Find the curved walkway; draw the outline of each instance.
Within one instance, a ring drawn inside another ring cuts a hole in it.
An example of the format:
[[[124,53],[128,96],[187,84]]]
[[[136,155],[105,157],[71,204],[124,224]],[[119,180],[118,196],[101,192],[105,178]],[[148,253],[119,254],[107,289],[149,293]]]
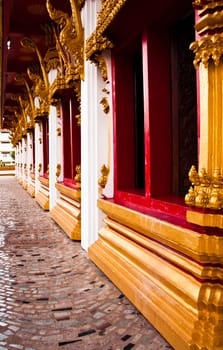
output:
[[[15,177],[0,177],[0,350],[22,349],[27,350],[86,350],[145,350],[162,350],[171,348],[165,341],[122,294],[92,262],[88,259],[87,254],[81,247],[79,242],[74,242],[69,239],[50,217],[48,213],[43,211],[36,202],[18,183]]]

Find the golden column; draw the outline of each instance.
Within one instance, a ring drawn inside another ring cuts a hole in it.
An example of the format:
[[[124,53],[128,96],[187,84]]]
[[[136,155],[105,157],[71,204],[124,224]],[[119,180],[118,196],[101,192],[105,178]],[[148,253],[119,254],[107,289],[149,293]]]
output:
[[[198,0],[194,2],[194,6],[197,12],[197,19],[195,27],[197,32],[198,40],[192,43],[190,48],[192,49],[195,55],[194,64],[198,71],[199,97],[198,101],[200,113],[200,128],[199,151],[199,172],[192,165],[189,175],[192,186],[184,199],[188,205],[208,210],[202,211],[188,210],[187,215],[187,220],[191,222],[204,226],[215,226],[223,228],[223,218],[219,210],[223,208],[223,179],[222,175],[223,157],[223,76],[223,62],[222,58],[223,52],[223,1],[203,0]],[[218,210],[215,214],[212,210]]]

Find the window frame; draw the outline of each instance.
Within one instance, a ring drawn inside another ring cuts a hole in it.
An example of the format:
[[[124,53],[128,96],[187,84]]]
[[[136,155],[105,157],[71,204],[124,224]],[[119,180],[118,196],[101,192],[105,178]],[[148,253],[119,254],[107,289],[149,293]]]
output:
[[[114,143],[114,201],[118,203],[143,212],[148,213],[154,210],[168,214],[185,217],[187,207],[184,202],[184,198],[172,194],[172,137],[171,122],[172,124],[171,105],[171,93],[170,89],[171,83],[171,56],[168,51],[171,47],[170,42],[170,33],[161,28],[155,31],[150,31],[146,29],[143,31],[141,44],[142,48],[144,107],[145,170],[145,190],[144,195],[139,195],[131,191],[122,190],[118,186],[118,169],[117,165],[118,141],[117,128],[119,115],[118,114],[117,98],[118,92],[116,74],[116,52],[112,53],[113,97]],[[167,111],[167,116],[157,123],[157,115],[161,117],[164,106]],[[162,79],[163,85],[156,84],[157,79]],[[154,69],[154,67],[159,67],[159,69]],[[162,121],[162,128],[160,126]],[[162,143],[160,146],[160,139]]]

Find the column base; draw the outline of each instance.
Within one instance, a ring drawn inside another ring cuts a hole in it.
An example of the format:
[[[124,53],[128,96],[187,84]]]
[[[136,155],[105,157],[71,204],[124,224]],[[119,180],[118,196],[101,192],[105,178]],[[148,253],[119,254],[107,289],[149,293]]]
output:
[[[208,244],[202,245],[210,238],[206,235],[202,235],[198,233],[125,208],[110,202],[100,199],[98,203],[100,208],[107,214],[105,221],[106,226],[99,231],[99,238],[89,249],[89,257],[117,286],[166,339],[176,350],[218,350],[223,349],[223,335],[221,330],[223,325],[223,288],[219,281],[223,276],[223,271],[220,265],[222,261],[222,240],[219,236],[219,257],[210,255],[207,251]],[[215,265],[214,261],[218,261],[219,265]]]

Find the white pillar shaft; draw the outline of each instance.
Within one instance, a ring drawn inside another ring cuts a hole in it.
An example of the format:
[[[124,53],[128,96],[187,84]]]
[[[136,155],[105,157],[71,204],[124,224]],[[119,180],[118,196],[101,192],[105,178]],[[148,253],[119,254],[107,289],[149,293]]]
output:
[[[57,195],[57,191],[55,185],[57,179],[56,175],[58,160],[60,156],[60,149],[58,149],[57,130],[58,125],[57,122],[57,114],[56,107],[52,106],[50,107],[49,124],[49,170],[50,168],[49,177],[49,184],[50,202],[49,209],[51,210],[56,204]]]
[[[81,241],[82,247],[86,250],[97,239],[98,227],[98,212],[97,208],[98,190],[97,180],[98,182],[97,159],[97,120],[98,116],[97,103],[97,95],[98,90],[97,83],[97,68],[88,61],[85,64],[85,79],[81,85],[81,177],[82,186],[81,189]],[[86,39],[94,29],[96,25],[97,14],[99,3],[98,1],[93,0],[86,3],[82,13],[85,32]]]

